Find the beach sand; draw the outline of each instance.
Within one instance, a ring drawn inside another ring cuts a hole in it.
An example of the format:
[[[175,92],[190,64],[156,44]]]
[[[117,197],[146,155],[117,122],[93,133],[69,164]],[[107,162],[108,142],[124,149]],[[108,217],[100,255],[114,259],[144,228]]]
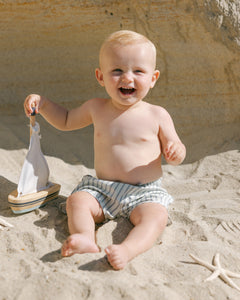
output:
[[[188,140],[188,156],[193,150],[196,159],[177,167],[164,165],[163,185],[175,199],[169,210],[172,223],[168,225],[163,235],[150,250],[131,261],[124,270],[114,271],[108,263],[103,249],[113,242],[120,243],[132,227],[128,220],[121,218],[104,224],[97,229],[97,241],[102,250],[100,253],[77,255],[63,259],[60,254],[61,245],[68,235],[67,217],[59,208],[59,204],[64,202],[72,190],[85,174],[94,174],[92,162],[92,128],[75,133],[59,133],[48,125],[41,125],[42,133],[41,145],[50,169],[50,180],[61,184],[60,197],[44,207],[26,214],[14,215],[9,207],[7,200],[8,195],[12,190],[16,189],[23,162],[27,152],[29,137],[28,121],[23,113],[19,116],[13,112],[3,111],[0,120],[0,218],[10,223],[14,227],[1,227],[0,232],[0,299],[11,300],[83,299],[112,300],[122,299],[195,300],[224,300],[228,299],[235,300],[240,299],[240,291],[231,287],[219,278],[207,282],[203,281],[211,275],[211,271],[195,263],[189,255],[190,253],[210,263],[216,253],[220,253],[220,261],[223,267],[240,274],[240,162],[239,139],[222,140],[211,154],[201,157],[201,152],[196,153],[198,146],[204,148],[204,144],[193,142],[189,150],[190,140]],[[232,279],[240,288],[240,279]],[[212,130],[212,136],[219,136],[218,132]],[[202,140],[207,139],[207,134],[202,133]]]

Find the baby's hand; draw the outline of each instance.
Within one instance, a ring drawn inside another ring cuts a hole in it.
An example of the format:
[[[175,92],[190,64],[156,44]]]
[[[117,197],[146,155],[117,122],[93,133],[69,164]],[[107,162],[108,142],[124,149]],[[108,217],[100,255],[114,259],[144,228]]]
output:
[[[163,152],[166,160],[169,164],[177,165],[181,163],[184,159],[186,154],[186,150],[184,145],[180,142],[175,142],[169,141]]]
[[[33,107],[35,107],[35,113],[38,114],[39,112],[40,107],[43,105],[44,98],[39,95],[35,94],[31,94],[25,99],[24,104],[24,108],[25,112],[28,117],[33,113]]]

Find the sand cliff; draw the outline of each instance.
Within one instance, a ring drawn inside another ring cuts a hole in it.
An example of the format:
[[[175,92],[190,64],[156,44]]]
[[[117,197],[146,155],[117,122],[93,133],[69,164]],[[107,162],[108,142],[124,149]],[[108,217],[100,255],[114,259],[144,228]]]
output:
[[[98,64],[98,50],[103,39],[113,31],[121,29],[131,29],[147,35],[156,45],[158,52],[157,65],[161,72],[161,78],[146,100],[164,106],[172,115],[179,133],[187,145],[196,144],[208,132],[209,137],[206,143],[205,151],[202,155],[213,153],[214,144],[217,150],[221,149],[221,140],[231,140],[235,145],[238,141],[238,136],[240,101],[240,31],[239,26],[240,6],[238,1],[203,0],[187,1],[151,1],[147,0],[137,1],[26,1],[16,0],[14,1],[0,1],[0,21],[1,25],[0,52],[1,77],[0,84],[0,108],[12,106],[20,108],[26,95],[30,93],[43,94],[70,107],[77,105],[92,97],[106,95],[95,79],[94,71]],[[213,131],[219,127],[219,137],[214,136]],[[188,158],[193,160],[199,158],[193,155]]]

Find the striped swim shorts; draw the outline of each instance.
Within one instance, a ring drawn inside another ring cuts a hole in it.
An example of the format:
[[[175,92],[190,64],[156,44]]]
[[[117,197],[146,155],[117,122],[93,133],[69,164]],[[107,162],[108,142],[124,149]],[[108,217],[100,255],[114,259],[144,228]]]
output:
[[[161,187],[161,178],[153,182],[145,184],[133,185],[125,183],[103,180],[98,179],[87,174],[73,191],[72,194],[79,191],[84,191],[89,193],[97,199],[103,210],[106,219],[113,219],[119,216],[121,216],[129,218],[131,213],[134,208],[141,204],[149,202],[155,203],[159,203],[167,208],[169,204],[173,202],[173,198],[168,194],[166,190]]]

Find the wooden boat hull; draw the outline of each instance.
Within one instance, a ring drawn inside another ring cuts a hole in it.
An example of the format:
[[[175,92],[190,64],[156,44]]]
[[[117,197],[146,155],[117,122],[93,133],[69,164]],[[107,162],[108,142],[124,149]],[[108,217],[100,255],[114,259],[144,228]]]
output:
[[[57,198],[60,190],[60,185],[55,183],[51,183],[53,184],[48,188],[44,190],[40,191],[36,193],[29,194],[22,196],[18,197],[17,198],[18,194],[17,190],[12,191],[8,196],[8,202],[13,212],[13,213],[18,214],[29,212],[43,206],[48,202]]]

